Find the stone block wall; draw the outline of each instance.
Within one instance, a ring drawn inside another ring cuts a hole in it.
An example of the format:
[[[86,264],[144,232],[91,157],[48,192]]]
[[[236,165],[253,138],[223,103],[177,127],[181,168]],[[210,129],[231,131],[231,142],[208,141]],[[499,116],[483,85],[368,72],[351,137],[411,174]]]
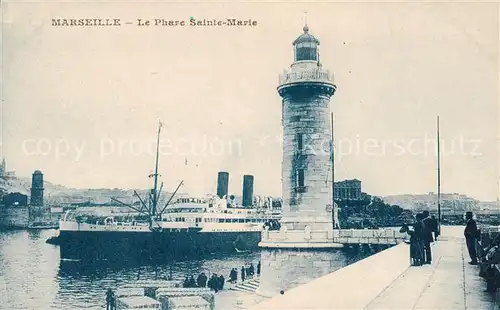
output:
[[[169,309],[170,305],[169,304],[169,300],[173,298],[184,297],[198,296],[204,299],[208,304],[210,310],[215,310],[215,297],[213,292],[208,289],[200,288],[160,288],[156,290],[156,299],[162,303],[162,309]]]
[[[274,249],[263,249],[261,253],[261,271],[260,284],[257,293],[263,296],[269,297],[274,296],[279,294],[280,290],[286,291],[292,288],[297,287],[314,279],[321,277],[341,268],[342,264],[338,262],[344,258],[340,252],[330,251],[324,251],[304,250],[298,251]]]
[[[130,296],[128,297],[120,297],[116,299],[116,310],[129,309],[160,309],[161,303],[149,297],[143,296]]]
[[[331,225],[331,211],[327,211],[327,205],[331,205],[332,196],[330,179],[331,175],[330,142],[331,138],[330,121],[330,97],[313,92],[313,96],[289,96],[284,98],[283,113],[283,160],[282,164],[283,194],[283,222],[297,222],[294,218],[316,217],[315,224],[311,222],[312,230],[324,229],[324,225]],[[304,169],[304,188],[297,188],[298,169]],[[302,134],[302,149],[299,149],[297,134]],[[318,217],[324,218],[318,221]]]

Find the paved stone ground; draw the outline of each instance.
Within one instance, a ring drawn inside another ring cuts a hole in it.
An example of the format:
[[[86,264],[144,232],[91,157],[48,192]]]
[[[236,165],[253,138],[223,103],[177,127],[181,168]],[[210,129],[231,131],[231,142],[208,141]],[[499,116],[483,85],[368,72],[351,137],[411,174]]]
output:
[[[433,264],[416,267],[410,267],[364,309],[370,310],[375,309],[476,309],[480,310],[497,309],[494,304],[494,295],[484,292],[486,286],[483,279],[478,276],[478,266],[472,266],[468,264],[469,258],[464,238],[460,237],[458,231],[448,230],[442,241],[435,242],[432,247],[433,253]]]
[[[263,301],[269,299],[258,295],[255,293],[246,292],[238,291],[230,289],[230,288],[235,286],[236,284],[226,283],[223,290],[215,294],[215,310],[227,310],[242,309],[246,309],[250,308]],[[241,281],[238,281],[238,285],[242,283]]]
[[[256,305],[262,301],[268,299],[257,295],[258,294],[253,293],[249,293],[230,290],[224,290],[224,291],[217,293],[215,297],[215,310],[227,310],[244,309],[248,309]]]

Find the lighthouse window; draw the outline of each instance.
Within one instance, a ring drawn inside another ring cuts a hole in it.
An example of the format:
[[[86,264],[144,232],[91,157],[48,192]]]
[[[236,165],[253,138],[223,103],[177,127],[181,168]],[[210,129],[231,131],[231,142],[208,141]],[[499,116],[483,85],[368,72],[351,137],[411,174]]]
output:
[[[303,134],[301,133],[297,133],[299,134],[296,134],[297,147],[299,151],[302,151],[303,149]]]
[[[315,44],[307,43],[300,43],[302,44],[297,44],[295,53],[296,59],[296,61],[307,60],[311,60],[316,61],[317,59],[317,49]]]
[[[304,169],[298,169],[297,172],[297,186],[300,187],[304,187],[304,177],[305,179],[304,173]]]

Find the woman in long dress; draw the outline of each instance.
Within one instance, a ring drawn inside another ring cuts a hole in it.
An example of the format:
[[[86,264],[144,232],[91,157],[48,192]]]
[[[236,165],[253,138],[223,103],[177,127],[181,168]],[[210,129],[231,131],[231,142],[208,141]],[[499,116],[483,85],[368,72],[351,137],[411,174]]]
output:
[[[412,266],[421,266],[423,262],[423,244],[420,237],[423,232],[423,222],[419,221],[419,217],[417,214],[417,218],[413,226],[413,230],[408,227],[405,223],[399,232],[410,234],[410,262]]]
[[[416,266],[420,266],[423,264],[424,260],[424,226],[422,221],[424,216],[420,213],[416,215],[416,220],[414,226],[414,231],[413,235],[414,239],[413,246],[414,256],[413,265]]]

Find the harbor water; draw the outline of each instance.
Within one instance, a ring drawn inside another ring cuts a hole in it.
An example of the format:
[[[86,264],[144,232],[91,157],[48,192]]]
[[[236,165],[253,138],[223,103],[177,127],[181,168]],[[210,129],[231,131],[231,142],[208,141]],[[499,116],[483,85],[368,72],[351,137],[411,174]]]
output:
[[[166,262],[159,265],[128,265],[103,261],[85,264],[78,261],[60,261],[58,246],[47,244],[46,240],[58,232],[54,230],[19,230],[15,231],[0,232],[0,309],[103,309],[105,302],[105,291],[108,287],[117,288],[138,279],[145,280],[163,279],[171,275],[175,278],[180,279],[192,274],[196,278],[199,273],[204,272],[209,276],[213,273],[221,274],[227,279],[231,268],[240,268],[244,265],[248,266],[251,262],[255,266],[259,260],[266,259],[266,252],[242,253],[235,253],[234,255],[214,256],[200,260]],[[333,271],[371,255],[374,251],[370,249],[360,249],[355,251],[342,251],[332,252],[328,270]],[[263,275],[271,270],[263,267],[261,281],[274,276],[270,274]],[[313,279],[304,278],[302,273],[300,282],[306,282]],[[266,266],[264,260],[261,265]]]

